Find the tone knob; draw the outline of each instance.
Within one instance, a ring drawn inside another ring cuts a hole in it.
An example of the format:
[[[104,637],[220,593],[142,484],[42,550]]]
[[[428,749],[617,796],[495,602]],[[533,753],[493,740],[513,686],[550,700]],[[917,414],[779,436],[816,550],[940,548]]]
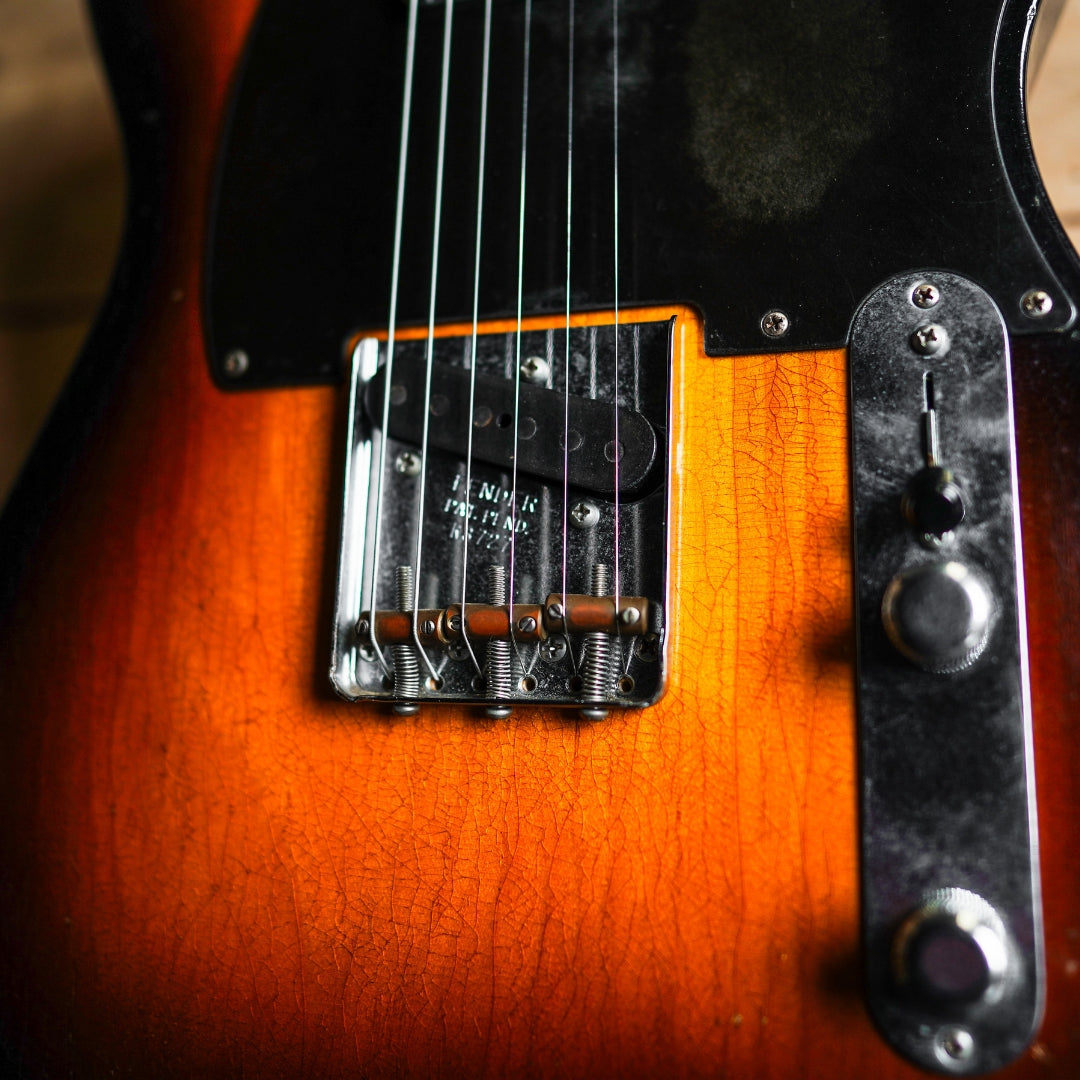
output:
[[[993,606],[992,595],[979,576],[962,562],[951,561],[925,564],[902,571],[887,586],[882,603],[882,618],[887,635],[899,652],[919,666],[930,671],[946,673],[959,671],[971,664],[982,652],[988,637]]]
[[[981,1002],[991,1003],[1001,997],[1009,967],[1009,952],[1004,924],[991,905],[976,894],[960,888],[947,888],[932,893],[904,920],[893,941],[892,956],[893,973],[899,986],[927,1005],[944,1007],[972,1005]]]

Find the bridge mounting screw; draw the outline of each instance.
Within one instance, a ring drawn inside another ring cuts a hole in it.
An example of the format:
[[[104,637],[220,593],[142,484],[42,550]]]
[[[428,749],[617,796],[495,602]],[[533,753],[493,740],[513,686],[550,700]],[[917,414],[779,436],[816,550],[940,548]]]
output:
[[[1024,294],[1021,300],[1021,307],[1024,313],[1030,318],[1037,319],[1047,316],[1053,310],[1053,298],[1044,290],[1035,288],[1030,290]]]
[[[589,500],[580,500],[571,507],[569,513],[570,522],[573,527],[584,530],[592,529],[598,523],[600,516],[599,508]]]
[[[790,327],[790,319],[783,311],[773,310],[766,313],[761,319],[760,326],[762,333],[769,338],[777,339],[783,337],[788,331]]]
[[[544,358],[537,356],[531,356],[522,361],[520,369],[522,377],[530,383],[538,385],[546,385],[550,375],[550,366]]]
[[[926,309],[936,306],[940,298],[940,293],[937,287],[931,283],[927,282],[922,282],[915,287],[912,293],[912,302],[917,306],[921,308]]]
[[[531,616],[524,616],[519,621],[517,625],[519,630],[523,633],[532,634],[537,628],[537,622],[535,618]]]
[[[921,355],[928,356],[934,355],[940,352],[944,346],[947,339],[946,331],[938,324],[924,324],[916,329],[912,334],[910,340],[912,348]]]
[[[421,472],[421,459],[418,455],[410,451],[403,451],[397,457],[395,461],[395,468],[398,473],[408,477],[415,477]]]
[[[245,374],[250,368],[250,356],[242,349],[233,349],[224,356],[223,369],[226,375],[231,378],[238,378]]]

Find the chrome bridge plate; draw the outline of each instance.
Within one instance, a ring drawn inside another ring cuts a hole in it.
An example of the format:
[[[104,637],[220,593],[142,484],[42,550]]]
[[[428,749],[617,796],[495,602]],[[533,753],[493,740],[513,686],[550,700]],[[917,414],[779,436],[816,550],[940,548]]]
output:
[[[387,380],[387,342],[365,337],[354,347],[331,679],[336,692],[351,700],[382,700],[406,714],[429,702],[474,702],[496,716],[525,703],[577,707],[594,717],[613,707],[646,706],[661,696],[664,680],[671,322],[612,325],[574,328],[549,330],[478,334],[475,355],[472,336],[435,337],[427,391],[427,339],[397,339]],[[626,469],[615,473],[616,427]],[[428,412],[426,454],[421,435]]]

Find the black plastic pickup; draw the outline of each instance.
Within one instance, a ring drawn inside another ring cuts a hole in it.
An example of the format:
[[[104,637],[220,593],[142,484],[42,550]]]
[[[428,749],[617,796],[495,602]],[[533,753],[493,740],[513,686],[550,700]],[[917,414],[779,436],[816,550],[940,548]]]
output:
[[[575,395],[569,397],[558,391],[529,383],[523,376],[516,388],[515,380],[476,373],[475,393],[471,395],[470,370],[435,358],[431,365],[429,446],[466,457],[470,415],[472,426],[472,454],[475,459],[499,467],[512,468],[515,450],[515,391],[519,393],[517,416],[517,467],[520,472],[550,481],[561,482],[565,468],[572,488],[609,498],[616,490],[615,450],[616,412],[611,403]],[[396,349],[393,363],[389,432],[393,438],[419,445],[422,437],[427,362],[422,354],[402,343]],[[621,496],[635,496],[651,484],[657,456],[657,435],[649,421],[640,413],[621,406],[618,411],[618,444],[623,448],[619,457],[618,486]],[[373,426],[382,425],[385,365],[367,386],[365,409]]]

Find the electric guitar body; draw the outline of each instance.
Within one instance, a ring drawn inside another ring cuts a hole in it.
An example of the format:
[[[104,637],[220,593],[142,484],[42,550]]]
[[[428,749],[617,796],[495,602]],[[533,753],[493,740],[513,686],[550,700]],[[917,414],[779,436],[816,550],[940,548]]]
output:
[[[19,1076],[661,1076],[891,1078],[1004,1070],[1009,1078],[1080,1076],[1080,344],[1074,329],[1080,272],[1039,187],[1023,124],[1022,90],[1031,26],[1027,4],[943,4],[930,16],[845,4],[792,14],[789,4],[606,2],[444,5],[234,0],[109,0],[94,12],[129,143],[131,216],[112,296],[2,521],[0,1021],[8,1070]],[[960,645],[925,627],[895,595],[917,593],[923,567],[960,589],[965,606]],[[945,464],[928,509],[907,480]]]

